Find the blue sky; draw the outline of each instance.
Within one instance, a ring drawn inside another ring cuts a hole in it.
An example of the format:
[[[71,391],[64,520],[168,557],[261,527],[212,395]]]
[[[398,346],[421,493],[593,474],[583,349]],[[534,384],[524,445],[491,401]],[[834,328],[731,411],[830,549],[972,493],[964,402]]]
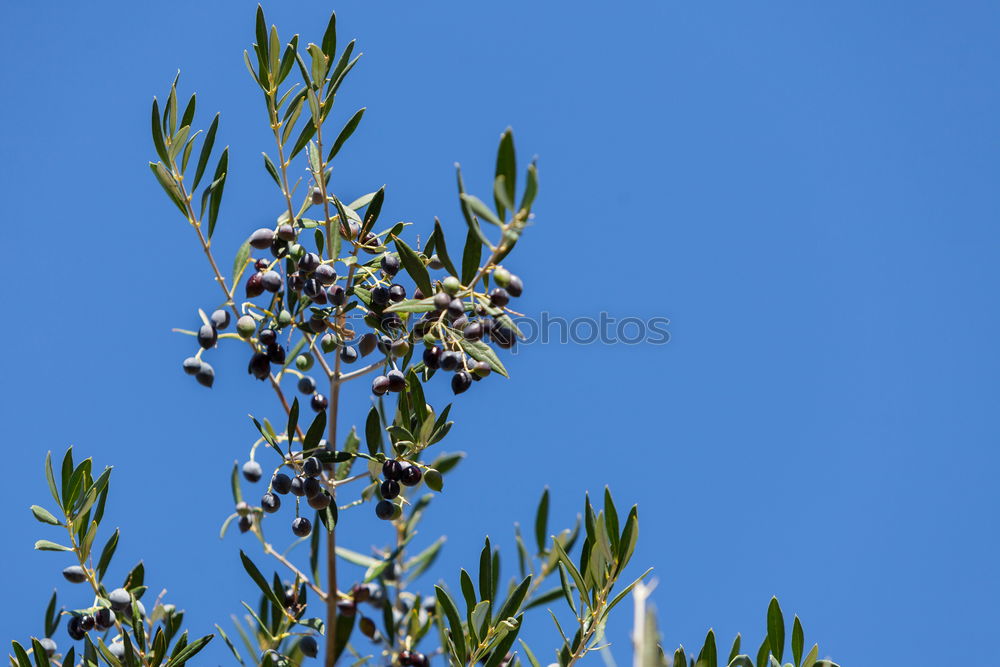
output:
[[[1000,247],[997,4],[986,2],[779,2],[479,3],[338,3],[342,39],[356,35],[364,55],[338,99],[335,124],[366,105],[364,123],[338,159],[335,187],[347,199],[388,183],[384,217],[427,225],[439,214],[457,244],[462,233],[451,164],[462,161],[470,189],[487,196],[498,133],[513,125],[521,159],[538,154],[541,182],[535,222],[507,264],[525,280],[524,311],[570,317],[668,317],[672,340],[667,346],[534,345],[509,360],[512,381],[485,383],[458,402],[446,448],[469,452],[418,540],[449,534],[436,574],[454,585],[459,566],[473,563],[485,533],[512,547],[511,522],[529,523],[543,485],[554,491],[553,522],[571,523],[585,493],[610,485],[620,506],[640,504],[641,537],[633,568],[655,566],[660,585],[654,597],[668,645],[697,646],[711,625],[727,645],[738,630],[756,647],[771,594],[803,619],[807,637],[844,665],[924,663],[932,653],[957,664],[978,661],[995,631],[997,520],[997,253]],[[0,71],[6,104],[1,105],[8,327],[2,410],[7,446],[0,509],[3,524],[0,626],[13,638],[38,632],[45,603],[65,564],[57,554],[32,554],[31,543],[47,534],[26,509],[47,497],[40,466],[45,452],[69,445],[116,469],[107,521],[124,528],[115,577],[142,556],[150,583],[187,610],[192,631],[207,631],[252,592],[237,560],[238,537],[217,542],[217,527],[231,507],[226,474],[254,438],[244,415],[274,412],[269,394],[245,376],[242,352],[216,352],[217,386],[206,392],[179,370],[192,342],[169,331],[196,323],[195,307],[213,308],[218,297],[195,241],[149,174],[148,104],[181,68],[183,91],[198,91],[202,122],[223,111],[218,142],[231,145],[232,166],[216,239],[226,263],[247,232],[272,220],[282,205],[259,162],[271,145],[260,101],[240,59],[252,36],[253,3],[68,3],[37,5],[4,1],[8,62]],[[283,34],[318,42],[331,5],[301,1],[265,7]],[[340,540],[360,551],[388,537],[364,512],[343,517]],[[542,613],[526,633],[539,657],[550,658],[555,633]],[[341,420],[363,423],[367,394],[347,398]],[[627,656],[627,610],[610,630],[619,657]],[[67,605],[82,594],[62,585]],[[219,643],[206,655],[225,661]]]

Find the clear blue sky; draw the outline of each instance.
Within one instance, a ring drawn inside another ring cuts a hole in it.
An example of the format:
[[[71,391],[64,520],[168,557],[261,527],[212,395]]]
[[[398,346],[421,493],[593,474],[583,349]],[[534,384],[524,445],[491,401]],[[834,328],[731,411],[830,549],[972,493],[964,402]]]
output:
[[[668,644],[698,645],[711,625],[727,643],[738,630],[758,641],[771,594],[804,620],[806,635],[845,665],[921,664],[943,654],[955,665],[980,661],[997,623],[997,354],[1000,148],[999,7],[992,2],[778,2],[478,3],[338,3],[342,37],[356,35],[365,54],[338,101],[337,122],[367,105],[363,125],[340,157],[336,187],[346,198],[389,184],[383,216],[428,225],[435,214],[461,239],[451,162],[462,161],[471,190],[487,195],[497,136],[512,124],[521,158],[540,155],[541,189],[534,225],[509,264],[526,281],[523,309],[566,316],[669,317],[669,346],[533,346],[511,359],[512,381],[483,384],[458,404],[448,447],[469,452],[419,539],[450,534],[437,572],[454,584],[458,566],[474,561],[484,533],[511,546],[511,521],[529,522],[543,484],[554,489],[553,519],[570,523],[585,492],[611,484],[620,505],[640,504],[641,534],[635,565],[654,565],[661,584],[655,596]],[[148,581],[186,609],[194,632],[234,612],[252,587],[237,563],[238,537],[217,542],[217,527],[230,508],[227,473],[254,437],[244,415],[273,411],[270,396],[244,374],[243,350],[217,353],[217,388],[202,390],[179,370],[192,342],[169,331],[196,323],[195,307],[213,308],[218,295],[194,240],[149,175],[148,104],[181,68],[183,90],[197,90],[203,112],[223,111],[219,142],[232,145],[232,166],[216,242],[227,263],[238,242],[281,208],[259,158],[270,146],[261,103],[240,59],[252,36],[253,2],[93,3],[3,1],[7,62],[0,70],[7,322],[3,411],[5,459],[0,623],[7,638],[38,632],[46,598],[65,564],[58,554],[32,554],[32,540],[49,535],[26,508],[48,497],[40,468],[45,451],[69,444],[116,468],[107,522],[124,526],[115,577],[135,558],[145,557]],[[283,33],[318,42],[331,4],[299,1],[265,7]],[[341,541],[362,551],[387,535],[366,513],[343,516]],[[546,658],[553,631],[542,613],[527,636]],[[367,395],[347,399],[342,420],[362,422]],[[626,655],[625,610],[611,636]]]

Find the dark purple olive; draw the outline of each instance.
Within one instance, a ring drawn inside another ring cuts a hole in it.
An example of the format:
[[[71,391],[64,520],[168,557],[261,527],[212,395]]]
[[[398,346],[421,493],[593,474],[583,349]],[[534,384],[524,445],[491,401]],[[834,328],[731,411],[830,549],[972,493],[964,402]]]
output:
[[[509,296],[508,291],[501,287],[497,287],[489,293],[491,305],[501,308],[505,306],[509,303]]]
[[[211,388],[213,386],[215,377],[213,367],[209,364],[205,362],[202,362],[200,367],[195,376],[196,381],[203,386]]]
[[[453,351],[444,351],[440,354],[439,361],[439,365],[442,370],[450,372],[456,370],[461,364],[461,357],[460,353]]]
[[[322,492],[316,495],[308,497],[307,502],[311,508],[318,510],[324,510],[331,504],[332,499],[328,492]]]
[[[261,507],[264,512],[271,514],[276,513],[280,508],[281,502],[279,496],[272,493],[266,493],[261,500]]]
[[[358,340],[358,350],[362,357],[366,356],[374,351],[378,341],[374,333],[366,333]]]
[[[463,331],[463,336],[470,341],[477,341],[481,339],[483,335],[483,326],[478,322],[472,322],[465,327]]]
[[[218,335],[215,327],[210,324],[204,324],[199,329],[197,336],[199,345],[204,349],[208,349],[213,347],[217,344]]]
[[[328,288],[327,293],[330,303],[336,306],[342,306],[346,301],[346,290],[340,285],[335,284]]]
[[[314,393],[316,388],[316,383],[314,379],[308,376],[303,376],[298,382],[297,387],[301,394],[310,395]]]
[[[376,395],[381,396],[389,391],[389,381],[387,377],[383,375],[375,377],[372,382],[372,392]]]
[[[389,301],[389,290],[383,286],[375,286],[370,293],[372,303],[379,306],[385,306]]]
[[[410,487],[415,486],[421,481],[422,476],[422,472],[416,465],[408,464],[403,467],[402,473],[400,481],[403,485]]]
[[[305,280],[303,287],[303,294],[312,299],[316,298],[321,293],[323,293],[323,289],[319,281],[313,278]]]
[[[303,461],[303,474],[309,477],[315,477],[321,474],[323,466],[319,459],[314,456],[310,456]]]
[[[282,280],[280,274],[272,270],[262,274],[261,283],[264,289],[273,293],[278,291],[282,285]]]
[[[396,275],[400,268],[400,261],[397,256],[387,253],[383,255],[380,261],[381,268],[386,275],[391,277]]]
[[[444,292],[438,292],[434,297],[433,304],[436,309],[440,311],[447,309],[452,300],[451,296]]]
[[[266,354],[258,352],[252,356],[248,365],[248,373],[253,375],[257,380],[264,380],[270,375],[270,363]]]
[[[523,292],[523,284],[519,276],[511,275],[506,290],[511,297],[520,297]]]
[[[287,475],[283,473],[277,473],[272,477],[271,486],[272,490],[280,494],[286,494],[292,489],[292,479]]]
[[[80,616],[71,616],[67,624],[67,632],[71,639],[76,640],[81,640],[86,636],[86,632],[81,628]]]
[[[383,475],[387,480],[397,481],[401,478],[402,472],[402,464],[398,461],[394,459],[388,459],[383,463],[382,470]]]
[[[262,329],[258,335],[258,339],[262,346],[268,347],[275,345],[277,341],[277,331],[273,329],[268,328]]]
[[[427,368],[434,369],[439,368],[441,355],[442,351],[440,347],[435,346],[435,347],[426,348],[423,353],[422,359],[424,364]]]
[[[318,655],[318,644],[315,638],[311,636],[304,636],[298,641],[298,646],[303,655],[307,657],[314,658]]]
[[[249,244],[256,249],[262,250],[270,248],[273,240],[274,240],[274,233],[271,229],[261,228],[252,233],[249,239]]]
[[[471,386],[472,380],[470,374],[465,371],[460,371],[453,376],[451,382],[451,387],[454,394],[460,394],[466,391]]]
[[[242,467],[242,474],[249,482],[254,483],[258,482],[261,479],[263,472],[261,465],[257,462],[252,460],[246,462]]]
[[[332,265],[328,264],[320,264],[314,271],[314,277],[324,285],[330,285],[336,281],[337,275]]]
[[[303,517],[298,517],[292,521],[292,533],[299,537],[305,537],[311,534],[312,529],[310,521]]]
[[[306,274],[309,274],[315,271],[321,264],[321,259],[316,253],[307,253],[300,258],[298,262],[298,267],[300,271]]]
[[[223,309],[218,309],[213,311],[209,319],[216,329],[221,330],[225,330],[228,326],[230,322],[230,312]]]
[[[266,348],[266,353],[270,362],[277,365],[283,365],[286,360],[286,353],[284,348],[279,345],[273,345]]]
[[[291,225],[286,223],[279,226],[275,234],[280,239],[287,242],[295,241],[296,237],[295,229]]]
[[[263,293],[264,289],[262,281],[262,273],[253,273],[248,279],[245,286],[245,294],[247,298],[254,298]]]
[[[387,500],[395,499],[400,494],[400,483],[394,480],[387,479],[382,482],[380,489],[383,498]]]
[[[323,489],[319,480],[314,477],[305,477],[302,483],[302,488],[307,498],[313,497],[321,493]]]
[[[403,391],[406,385],[405,376],[398,370],[394,369],[385,374],[388,380],[389,390],[396,393]]]
[[[461,299],[451,299],[447,307],[448,315],[453,318],[457,318],[461,316],[464,312],[464,305]]]
[[[395,511],[395,506],[390,500],[381,500],[376,504],[375,511],[376,515],[379,519],[386,520],[391,519]]]
[[[87,575],[83,567],[78,565],[74,566],[70,566],[62,570],[62,574],[66,580],[72,583],[84,583],[87,579]]]
[[[391,302],[400,302],[406,298],[406,291],[404,286],[397,284],[392,284],[388,290],[388,295]]]
[[[314,411],[318,412],[322,411],[326,409],[328,405],[328,401],[326,397],[321,394],[317,393],[312,396],[311,402],[311,406]]]
[[[116,618],[114,611],[108,608],[101,608],[94,613],[96,629],[102,631],[109,629],[115,624]]]
[[[343,362],[348,364],[353,363],[358,359],[358,352],[354,347],[350,346],[346,346],[340,350],[340,358]]]

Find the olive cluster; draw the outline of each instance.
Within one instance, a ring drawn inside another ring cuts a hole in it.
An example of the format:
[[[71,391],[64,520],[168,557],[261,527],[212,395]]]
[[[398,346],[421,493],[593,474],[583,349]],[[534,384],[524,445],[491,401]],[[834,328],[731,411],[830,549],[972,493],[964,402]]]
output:
[[[414,334],[423,337],[426,346],[421,357],[425,368],[452,373],[451,388],[454,394],[460,394],[469,389],[473,383],[491,374],[491,366],[487,361],[469,359],[461,345],[449,336],[442,336],[440,328],[443,324],[460,334],[465,341],[475,343],[487,338],[499,347],[509,349],[515,345],[517,334],[498,318],[512,297],[519,297],[523,291],[522,280],[499,266],[493,273],[494,282],[499,285],[490,292],[488,304],[467,302],[455,296],[462,287],[457,278],[450,276],[440,282],[440,291],[433,296],[434,310],[428,312],[414,325]],[[382,387],[373,383],[373,390],[377,395]]]
[[[395,359],[407,360],[413,344],[419,339],[426,345],[421,358],[424,369],[451,373],[451,390],[458,395],[492,372],[488,361],[471,358],[463,340],[473,344],[486,339],[504,350],[515,346],[517,335],[504,311],[510,300],[523,294],[523,281],[503,267],[495,267],[490,274],[494,287],[485,295],[473,294],[453,275],[435,283],[435,292],[429,300],[432,308],[414,321],[410,331],[392,306],[409,298],[406,286],[394,281],[402,266],[398,255],[387,252],[367,264],[369,278],[355,290],[353,285],[341,285],[332,259],[324,260],[298,243],[299,227],[285,222],[273,229],[261,228],[252,233],[247,243],[255,249],[269,250],[274,259],[256,259],[245,285],[245,296],[251,299],[268,292],[273,294],[269,318],[257,314],[240,316],[236,325],[238,336],[253,343],[254,350],[248,363],[248,373],[260,380],[268,379],[272,365],[285,366],[287,350],[278,341],[279,332],[291,325],[317,337],[324,354],[339,351],[340,360],[348,365],[378,349],[386,358],[388,370],[372,379],[371,390],[377,396],[401,392],[407,387],[404,372],[398,368]],[[377,332],[364,334],[355,344],[349,344],[352,332],[332,324],[330,320],[355,292],[369,308],[363,320]],[[204,350],[217,344],[218,332],[229,325],[229,312],[217,309],[197,333],[199,343]],[[214,369],[199,357],[186,358],[183,369],[208,387],[214,382]],[[311,407],[318,412],[328,408],[328,398],[316,390],[315,380],[302,376],[298,390],[310,396]],[[359,241],[361,249],[373,255],[381,247],[379,238],[367,231]],[[348,219],[338,232],[347,239],[357,239],[362,230],[356,220]],[[299,371],[309,371],[314,361],[310,351],[296,356],[295,365]],[[435,254],[426,260],[431,269],[444,268]],[[417,287],[411,298],[422,301],[428,298]],[[287,279],[280,272],[282,260]]]
[[[346,302],[347,294],[343,286],[336,284],[338,277],[331,260],[323,261],[319,255],[307,251],[296,242],[298,234],[297,227],[284,222],[275,229],[260,228],[247,239],[251,247],[260,250],[269,249],[274,259],[257,258],[253,262],[253,271],[244,283],[245,296],[250,300],[268,292],[274,295],[271,310],[276,313],[271,324],[265,325],[264,318],[244,315],[237,320],[237,332],[241,338],[252,341],[260,319],[262,328],[256,340],[255,349],[248,364],[248,373],[261,380],[268,378],[271,364],[284,365],[286,351],[277,341],[277,333],[295,320],[288,307],[302,316],[297,326],[316,335],[327,331],[331,308],[311,308],[309,314],[299,313],[300,297],[304,296],[315,306],[340,306]],[[210,318],[210,323],[203,325],[196,334],[203,350],[216,346],[219,331],[227,327],[230,321],[228,311],[216,310]],[[184,369],[202,384],[211,387],[214,381],[214,369],[195,356],[184,361]],[[372,252],[378,241],[372,233],[366,233],[367,244],[361,247]],[[348,226],[350,233],[356,238],[361,229],[353,219]],[[278,269],[280,260],[286,260],[287,284]],[[285,299],[286,286],[297,298]],[[336,342],[336,338],[323,341],[326,352],[331,342]]]
[[[75,613],[71,615],[67,623],[67,632],[72,640],[82,640],[90,630],[106,631],[116,624],[116,612],[123,613],[131,610],[132,598],[129,592],[122,588],[110,591],[107,598],[111,608],[101,607],[91,613]],[[87,579],[86,573],[81,566],[72,566],[63,570],[63,576],[72,583],[81,583]],[[135,601],[141,617],[146,615],[141,602]]]
[[[309,506],[316,510],[326,510],[332,502],[332,497],[324,487],[321,478],[324,464],[315,456],[304,459],[301,466],[301,473],[291,477],[285,473],[277,472],[272,478],[268,490],[261,498],[260,506],[264,513],[271,514],[277,513],[281,506],[281,496],[289,493],[298,497],[305,497]],[[263,474],[260,464],[255,461],[247,461],[242,468],[243,476],[251,483],[259,482]],[[311,523],[306,517],[296,517],[292,522],[292,533],[299,537],[307,537],[313,529]],[[249,506],[237,508],[240,518],[240,528],[244,533],[251,528],[253,521]]]
[[[82,640],[88,631],[93,630],[104,631],[109,629],[115,624],[115,613],[110,609],[106,608],[102,608],[91,614],[72,615],[67,624],[67,631],[71,639],[76,640]]]
[[[407,650],[402,650],[398,656],[398,663],[404,667],[428,667],[430,663],[428,657],[424,654],[419,652]]]
[[[399,505],[393,502],[401,493],[401,485],[411,487],[415,486],[420,483],[423,475],[419,467],[415,464],[394,459],[387,459],[382,466],[383,481],[380,486],[380,491],[382,498],[375,506],[375,513],[378,518],[384,520],[391,520],[397,518],[401,515],[401,509]]]
[[[217,344],[219,331],[227,328],[230,323],[230,313],[222,309],[217,309],[209,316],[208,323],[202,324],[197,333],[197,339],[200,347],[204,350],[212,348]],[[201,359],[199,351],[199,356],[189,357],[184,360],[182,365],[186,374],[195,376],[196,380],[204,386],[209,387],[213,385],[215,376],[213,367]]]

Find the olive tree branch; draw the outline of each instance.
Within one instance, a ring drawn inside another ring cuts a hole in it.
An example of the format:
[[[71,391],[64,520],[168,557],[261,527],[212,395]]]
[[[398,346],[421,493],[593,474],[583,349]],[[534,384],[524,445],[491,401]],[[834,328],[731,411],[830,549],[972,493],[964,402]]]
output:
[[[182,194],[188,220],[196,232],[204,253],[215,275],[216,281],[226,295],[226,303],[232,311],[235,319],[239,320],[240,314],[233,300],[236,285],[234,284],[231,289],[226,286],[226,280],[221,273],[211,250],[211,243],[205,236],[201,228],[202,224],[199,218],[195,215],[191,203],[193,195],[187,191],[183,181],[183,176],[177,168],[176,161],[171,159],[170,166],[171,174]],[[291,409],[277,379],[274,374],[268,373],[269,380],[286,414],[290,413]],[[248,345],[253,349],[254,345],[252,341],[247,340]],[[298,429],[300,437],[303,437],[302,430]]]

